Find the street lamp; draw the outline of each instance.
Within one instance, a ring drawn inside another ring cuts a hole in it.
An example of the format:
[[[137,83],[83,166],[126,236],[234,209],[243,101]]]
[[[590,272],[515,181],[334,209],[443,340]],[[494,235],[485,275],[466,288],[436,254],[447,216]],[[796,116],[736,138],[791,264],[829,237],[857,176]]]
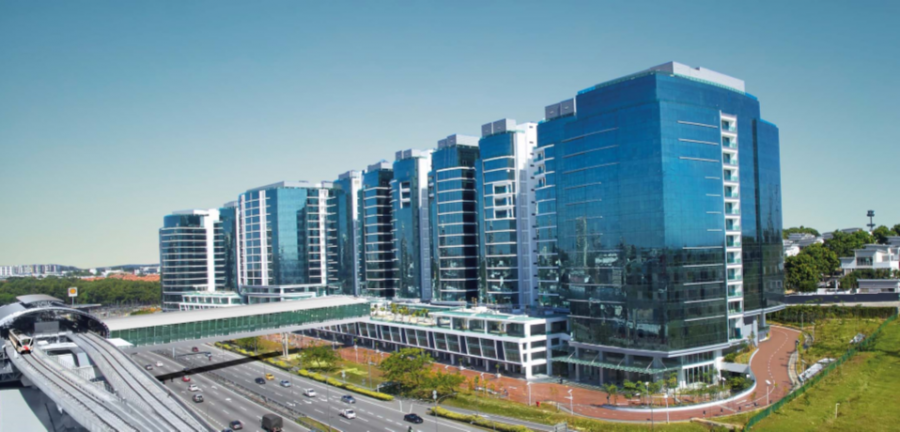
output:
[[[532,405],[531,388],[532,383],[531,382],[527,382],[526,385],[528,392],[528,396],[529,406],[531,406]]]
[[[574,410],[574,398],[572,394],[573,389],[569,389],[568,391],[569,397],[568,395],[568,399],[570,399],[570,410],[573,416],[575,415]]]
[[[664,396],[666,407],[666,423],[669,424],[669,419],[668,400],[669,396],[668,393],[665,393]]]
[[[648,396],[648,401],[650,405],[651,415],[651,430],[653,430],[655,425],[654,424],[653,408],[652,399],[649,389],[649,382],[644,382],[646,391]]]
[[[769,405],[769,385],[770,387],[772,383],[768,380],[765,380],[765,382],[767,386],[767,390],[766,394],[767,400],[767,404],[765,405]]]
[[[435,432],[438,432],[438,422],[439,416],[438,416],[436,411],[437,405],[437,391],[433,390],[432,394],[434,402],[434,407],[435,425]]]

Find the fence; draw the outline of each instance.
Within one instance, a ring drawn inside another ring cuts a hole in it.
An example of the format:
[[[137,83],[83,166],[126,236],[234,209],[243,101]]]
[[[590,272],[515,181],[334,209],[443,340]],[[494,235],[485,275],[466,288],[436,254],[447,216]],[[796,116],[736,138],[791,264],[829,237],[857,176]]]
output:
[[[876,338],[886,326],[897,318],[897,312],[881,324],[875,332],[854,348],[850,349],[843,355],[839,359],[825,367],[820,373],[807,381],[800,387],[783,398],[765,409],[750,419],[744,429],[749,430],[755,425],[776,411],[784,405],[790,402],[809,390],[817,383],[826,377],[837,368],[856,354],[861,351],[866,351],[872,347],[876,342]]]

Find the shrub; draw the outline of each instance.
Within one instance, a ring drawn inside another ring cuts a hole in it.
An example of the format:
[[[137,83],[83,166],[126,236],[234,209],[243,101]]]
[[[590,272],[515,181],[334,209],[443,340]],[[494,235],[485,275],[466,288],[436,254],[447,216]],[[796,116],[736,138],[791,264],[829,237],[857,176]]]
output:
[[[482,417],[475,415],[469,415],[456,413],[439,407],[435,407],[431,409],[432,414],[437,416],[459,421],[474,424],[489,429],[493,428],[501,432],[533,432],[532,430],[524,426],[518,425],[514,425],[503,423],[490,421]]]

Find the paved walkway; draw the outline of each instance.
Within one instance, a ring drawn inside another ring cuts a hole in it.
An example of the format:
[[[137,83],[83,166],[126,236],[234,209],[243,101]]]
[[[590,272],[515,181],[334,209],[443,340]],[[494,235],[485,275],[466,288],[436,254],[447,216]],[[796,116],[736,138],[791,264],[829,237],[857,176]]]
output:
[[[799,334],[796,330],[772,325],[769,338],[760,343],[758,351],[753,358],[751,368],[759,383],[755,392],[736,401],[732,401],[703,409],[695,409],[670,412],[668,417],[670,421],[687,420],[697,417],[710,417],[728,415],[767,405],[765,380],[776,384],[769,388],[769,402],[773,403],[790,392],[791,382],[788,371],[788,364]],[[603,407],[607,402],[607,394],[601,391],[553,383],[532,383],[531,388],[531,402],[555,402],[564,407],[569,408],[568,391],[572,390],[575,412],[586,416],[617,421],[651,421],[650,413],[621,411]],[[484,372],[488,388],[506,396],[511,400],[526,404],[530,403],[525,380],[503,376],[498,379],[496,375]],[[352,347],[339,348],[339,354],[346,360],[364,363],[368,358],[376,364],[388,354],[380,353],[361,347],[356,350]],[[293,346],[316,344],[328,343],[309,337],[294,334],[292,342]],[[481,371],[465,370],[461,372],[470,381],[481,376]],[[652,417],[654,421],[667,421],[666,412],[655,411]],[[458,368],[441,364],[434,364],[433,369],[455,372]],[[619,395],[617,405],[624,407],[630,403]]]

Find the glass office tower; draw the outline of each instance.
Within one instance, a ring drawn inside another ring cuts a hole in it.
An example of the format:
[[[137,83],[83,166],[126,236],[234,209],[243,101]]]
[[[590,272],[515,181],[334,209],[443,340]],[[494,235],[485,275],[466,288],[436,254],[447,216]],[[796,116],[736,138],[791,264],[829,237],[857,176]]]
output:
[[[427,190],[427,177],[431,167],[431,150],[411,150],[397,151],[393,169],[394,176],[391,183],[392,225],[393,251],[397,273],[397,283],[395,293],[397,298],[427,301],[431,300],[432,288],[431,284],[430,231]]]
[[[337,264],[338,268],[337,277],[343,294],[360,295],[360,276],[363,271],[362,262],[360,251],[361,245],[359,216],[360,208],[360,192],[362,188],[362,172],[353,170],[340,175],[335,184],[339,186],[342,192],[336,203],[337,207],[336,212],[338,240],[339,244],[338,249]]]
[[[476,164],[476,185],[478,193],[479,219],[479,281],[480,289],[479,302],[488,307],[506,310],[517,310],[525,306],[530,306],[534,300],[535,277],[532,246],[534,219],[530,210],[531,179],[529,165],[536,142],[536,123],[517,124],[510,118],[482,125],[482,137],[479,141],[480,158]]]
[[[362,225],[362,247],[365,270],[360,294],[367,296],[387,298],[395,298],[398,279],[394,252],[391,195],[391,182],[393,178],[392,164],[384,161],[369,166],[363,176],[361,217]]]
[[[179,211],[164,217],[164,226],[159,230],[160,252],[160,265],[163,311],[171,311],[201,309],[239,305],[242,299],[234,293],[234,253],[227,248],[233,247],[234,219],[234,208],[227,207],[220,209]]]
[[[429,190],[432,244],[431,260],[433,293],[433,303],[464,305],[478,299],[478,245],[475,173],[475,164],[479,156],[477,137],[454,134],[438,142],[438,148],[432,155],[432,165],[429,177]]]
[[[534,260],[537,272],[537,293],[534,306],[541,310],[549,312],[563,309],[563,300],[560,294],[560,260],[557,246],[558,240],[557,201],[557,161],[556,152],[565,136],[566,126],[575,119],[575,99],[569,99],[545,108],[545,121],[539,124],[537,130],[537,146],[534,152],[532,175],[534,192],[532,196],[533,202],[532,212],[536,215],[534,236],[535,252]]]
[[[553,359],[569,363],[576,379],[594,383],[655,380],[674,372],[683,386],[716,376],[716,359],[750,337],[761,338],[767,330],[764,313],[782,308],[781,202],[777,127],[760,119],[759,100],[744,91],[743,81],[705,69],[670,63],[580,91],[570,117],[548,118],[543,124],[541,149],[554,145],[557,223],[561,283],[559,307],[569,307],[572,355]]]
[[[329,246],[338,244],[336,231],[328,229],[329,213],[335,206],[328,203],[343,192],[335,188],[331,182],[315,183],[286,181],[249,190],[239,197],[238,239],[240,243],[238,269],[238,280],[239,290],[249,303],[260,303],[307,298],[327,293],[328,273],[327,251]]]

